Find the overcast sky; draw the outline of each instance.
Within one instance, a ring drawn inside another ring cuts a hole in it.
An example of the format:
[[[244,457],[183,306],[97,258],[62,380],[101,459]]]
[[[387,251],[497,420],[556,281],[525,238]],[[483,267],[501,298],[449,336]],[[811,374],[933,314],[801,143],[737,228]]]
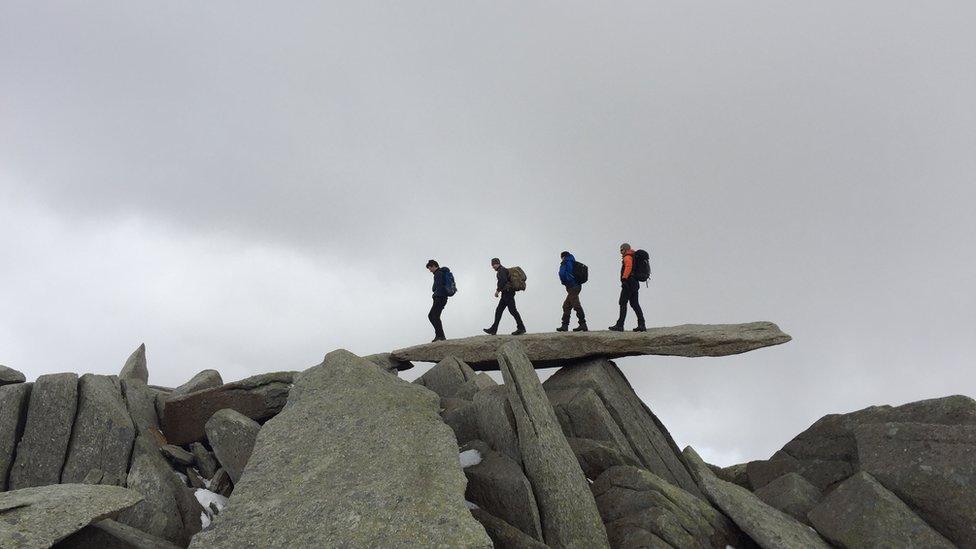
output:
[[[529,288],[518,300],[529,331],[553,331],[560,318],[559,251],[570,250],[592,270],[581,297],[592,327],[608,327],[616,318],[618,246],[623,240],[651,251],[654,276],[640,296],[650,325],[774,321],[795,338],[790,344],[733,357],[711,359],[629,358],[618,364],[681,445],[690,444],[721,465],[768,456],[823,414],[960,393],[976,396],[976,107],[976,8],[972,2],[841,1],[793,2],[292,2],[75,2],[0,0],[0,362],[35,376],[60,371],[115,373],[140,341],[147,344],[152,383],[175,386],[203,368],[217,368],[227,381],[266,371],[304,369],[338,346],[365,355],[430,340],[428,258],[453,268],[460,290],[443,314],[448,337],[474,335],[490,323],[494,306],[491,256],[526,269]]]

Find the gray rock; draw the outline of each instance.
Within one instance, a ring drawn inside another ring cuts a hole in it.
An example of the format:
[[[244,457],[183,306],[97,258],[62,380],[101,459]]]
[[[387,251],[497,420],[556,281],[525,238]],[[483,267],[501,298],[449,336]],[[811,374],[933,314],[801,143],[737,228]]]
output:
[[[211,480],[209,489],[213,492],[229,498],[233,490],[233,484],[228,473],[223,468],[219,468],[215,473]]]
[[[190,445],[190,449],[194,459],[194,464],[202,476],[208,479],[212,478],[219,467],[212,453],[205,448],[202,443],[196,442]]]
[[[121,379],[121,385],[125,404],[134,426],[137,435],[147,435],[160,432],[156,406],[157,393],[140,380],[136,379]]]
[[[749,481],[746,463],[743,463],[730,466],[713,469],[716,475],[721,479],[751,490],[753,489]]]
[[[598,359],[559,370],[543,384],[548,393],[573,389],[591,389],[599,398],[619,429],[633,453],[644,467],[659,476],[694,495],[702,495],[682,461],[680,452],[666,428],[637,395],[630,384],[613,362],[603,359]],[[585,439],[595,437],[583,435]]]
[[[211,369],[205,369],[195,375],[189,380],[176,388],[170,393],[169,397],[173,398],[212,388],[219,387],[224,384],[221,376],[218,371]]]
[[[764,549],[828,549],[829,545],[812,530],[792,517],[768,505],[746,489],[718,478],[691,447],[687,447],[684,451],[685,460],[699,485],[710,501],[734,522],[746,534]]]
[[[0,386],[0,492],[6,491],[8,474],[13,466],[17,444],[23,433],[27,415],[27,407],[30,397],[32,384],[26,383]]]
[[[746,324],[716,325],[686,325],[671,327],[650,328],[645,332],[623,332],[597,331],[582,333],[538,333],[519,336],[480,336],[435,342],[393,351],[392,357],[398,360],[428,362],[439,362],[448,357],[456,357],[477,370],[498,370],[497,353],[501,346],[516,339],[523,345],[530,360],[536,368],[564,366],[567,362],[596,358],[614,358],[643,355],[662,355],[692,357],[732,355],[787,342],[792,339],[771,322],[755,322]]]
[[[213,414],[206,424],[207,437],[218,461],[227,472],[235,484],[239,482],[245,467],[251,455],[255,441],[261,428],[260,424],[246,416],[230,409],[222,409]]]
[[[414,381],[414,383],[425,387],[433,391],[443,398],[453,398],[460,387],[477,375],[468,365],[452,356],[448,356],[441,360],[437,364]]]
[[[648,471],[631,466],[611,467],[594,482],[591,487],[602,518],[606,525],[611,544],[613,548],[654,546],[698,548],[709,547],[743,546],[739,529],[727,518],[703,500],[679,488]]]
[[[135,436],[135,429],[122,398],[120,383],[117,377],[91,374],[84,374],[78,382],[78,406],[67,455],[61,475],[61,483],[80,483],[91,469],[101,469],[105,474],[120,480],[126,478],[131,450]]]
[[[206,512],[194,495],[196,490],[193,488],[181,485],[177,493],[177,507],[180,513],[181,520],[183,527],[184,540],[183,545],[187,545],[192,537],[202,530],[202,515]]]
[[[487,374],[482,372],[477,374],[472,378],[467,381],[458,388],[454,396],[456,398],[468,400],[472,400],[476,394],[482,390],[499,385]]]
[[[595,480],[607,470],[612,467],[619,466],[638,466],[642,465],[630,454],[623,454],[616,445],[610,442],[579,438],[566,438],[570,446],[576,456],[581,468],[588,479]]]
[[[111,519],[106,519],[89,525],[55,545],[53,549],[179,549],[179,546]]]
[[[823,481],[819,483],[827,486],[841,478],[845,478],[852,473],[853,467],[847,462],[839,462],[828,470],[837,471],[835,473],[824,475],[832,461],[811,460],[806,463],[806,467],[798,460],[782,450],[775,453],[769,460],[760,460],[748,462],[745,466],[749,486],[754,490],[760,489],[775,479],[790,473],[797,473],[803,469],[810,473],[810,467],[818,467],[821,474],[811,475]]]
[[[207,488],[207,484],[195,468],[189,466],[186,470],[186,474],[188,481],[189,486],[194,489]]]
[[[797,473],[788,473],[773,480],[755,492],[756,496],[765,503],[791,516],[804,524],[810,524],[807,515],[820,501],[824,495],[818,489]]]
[[[521,454],[519,449],[515,418],[508,397],[508,389],[501,384],[478,392],[473,399],[476,409],[478,429],[481,439],[493,449],[506,455],[518,463],[521,463]]]
[[[178,503],[179,491],[183,489],[182,481],[177,477],[157,448],[156,444],[146,436],[138,436],[133,447],[132,461],[126,482],[127,487],[143,495],[144,500],[121,514],[117,520],[122,523],[178,544],[185,543],[183,524]]]
[[[555,410],[566,437],[603,441],[634,462],[638,461],[627,439],[597,393],[591,388],[573,388],[564,389],[547,389],[547,394]]]
[[[118,376],[120,380],[138,380],[144,383],[148,384],[148,373],[145,344],[143,343],[129,356]]]
[[[537,540],[542,541],[543,537],[538,509],[531,484],[518,464],[503,454],[492,450],[483,441],[473,441],[462,448],[462,451],[475,450],[481,455],[481,463],[463,468],[468,481],[465,494],[467,500]]]
[[[520,450],[526,475],[532,483],[540,513],[545,543],[555,547],[609,547],[604,527],[586,479],[564,435],[536,372],[517,341],[499,347],[498,358],[518,428]]]
[[[474,440],[479,439],[477,409],[474,403],[467,401],[460,400],[461,404],[447,409],[441,414],[443,421],[454,431],[456,440],[459,446]]]
[[[260,422],[272,417],[279,412],[287,400],[295,372],[275,372],[250,377],[239,381],[180,396],[172,396],[165,400],[165,412],[163,416],[163,432],[170,443],[184,445],[203,440],[205,436],[205,424],[217,410],[229,408]]]
[[[482,509],[471,509],[471,514],[484,528],[491,540],[495,549],[547,549],[550,547],[534,539],[512,525]]]
[[[393,359],[389,353],[380,353],[362,357],[376,364],[386,371],[395,375],[400,371],[411,369],[415,366],[408,361],[402,361]]]
[[[101,484],[104,477],[104,472],[99,469],[91,469],[86,475],[84,479],[81,482],[81,484],[97,485]]]
[[[119,487],[76,484],[65,484],[21,489],[0,494],[0,547],[35,548],[49,547],[93,522],[108,518],[136,504],[141,499],[138,493]]]
[[[169,460],[174,464],[186,467],[192,465],[194,462],[194,457],[192,453],[178,446],[167,444],[160,447],[160,452]]]
[[[885,423],[859,426],[854,429],[860,468],[871,475],[911,507],[929,524],[960,547],[976,547],[976,425],[943,425],[916,423]]]
[[[37,378],[32,390],[23,434],[17,448],[14,464],[10,471],[8,487],[12,490],[59,483],[69,444],[77,406],[78,394],[78,376],[72,373],[43,375]]]
[[[0,386],[11,384],[25,383],[26,379],[25,375],[21,372],[3,365],[0,365]]]
[[[955,546],[911,511],[908,506],[869,475],[862,472],[856,474],[836,487],[821,503],[809,513],[809,517],[817,531],[835,545],[848,549],[871,549],[879,547],[931,549],[941,548],[951,549]]]
[[[457,446],[449,428],[440,420],[437,394],[389,375],[374,364],[341,349],[328,354],[323,363],[302,373],[296,380],[285,408],[262,427],[241,482],[235,487],[231,505],[219,514],[211,527],[194,538],[191,548],[212,548],[252,546],[325,547],[392,546],[491,547],[491,540],[465,507],[463,496],[465,481],[458,464]]]

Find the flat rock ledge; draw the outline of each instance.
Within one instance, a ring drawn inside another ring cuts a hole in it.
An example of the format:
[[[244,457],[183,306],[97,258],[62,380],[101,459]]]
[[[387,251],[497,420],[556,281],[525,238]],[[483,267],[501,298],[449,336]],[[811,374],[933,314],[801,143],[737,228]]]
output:
[[[460,359],[477,371],[498,370],[497,354],[500,347],[512,340],[518,340],[536,369],[563,366],[569,362],[599,357],[616,358],[631,356],[655,355],[691,357],[714,357],[732,355],[789,342],[792,338],[772,322],[753,322],[740,324],[689,324],[671,327],[650,328],[645,332],[620,332],[604,331],[525,334],[521,336],[480,336],[435,342],[396,350],[391,353],[391,358],[400,361],[438,362],[450,356]]]

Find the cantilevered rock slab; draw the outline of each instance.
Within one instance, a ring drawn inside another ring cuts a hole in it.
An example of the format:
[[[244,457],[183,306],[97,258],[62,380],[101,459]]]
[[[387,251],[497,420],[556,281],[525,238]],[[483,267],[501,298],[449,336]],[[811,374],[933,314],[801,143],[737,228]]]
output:
[[[44,548],[49,547],[93,522],[112,517],[119,512],[134,505],[141,500],[140,494],[124,488],[113,486],[100,486],[77,484],[63,484],[21,489],[0,494],[0,548]]]
[[[262,426],[240,483],[235,487],[230,505],[217,516],[210,528],[193,537],[192,548],[287,547],[445,547],[492,548],[492,542],[464,504],[465,479],[458,462],[458,451],[453,434],[438,416],[439,397],[427,389],[392,376],[373,363],[342,349],[326,355],[324,362],[298,375],[284,410]]]
[[[527,356],[535,368],[563,366],[568,362],[597,357],[614,358],[645,355],[660,355],[690,357],[727,356],[788,342],[792,339],[771,322],[756,322],[743,324],[705,325],[692,324],[670,327],[651,328],[644,332],[619,332],[605,331],[528,334],[520,336],[480,336],[435,342],[393,351],[391,355],[395,360],[426,362],[439,362],[450,356],[460,359],[476,370],[498,370],[497,351],[508,342],[516,339],[523,347]]]

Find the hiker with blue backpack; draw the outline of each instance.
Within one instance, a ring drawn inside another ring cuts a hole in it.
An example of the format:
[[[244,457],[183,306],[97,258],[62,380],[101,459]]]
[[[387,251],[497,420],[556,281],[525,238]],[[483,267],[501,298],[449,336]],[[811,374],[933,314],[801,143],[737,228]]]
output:
[[[432,259],[427,262],[426,268],[433,274],[432,300],[434,301],[428,317],[435,330],[435,335],[434,342],[446,340],[440,316],[447,303],[449,297],[453,296],[457,290],[454,277],[449,268],[439,266],[438,262]]]
[[[643,250],[634,251],[627,242],[620,245],[620,252],[622,257],[621,276],[621,291],[618,303],[620,308],[619,317],[616,324],[608,328],[612,331],[623,331],[626,317],[628,303],[634,311],[637,317],[638,326],[632,331],[639,332],[646,331],[645,319],[638,300],[639,284],[648,280],[650,273],[649,254]]]
[[[577,261],[569,251],[563,251],[560,256],[561,261],[558,273],[560,281],[564,286],[567,292],[567,296],[563,303],[563,313],[561,326],[555,330],[562,333],[568,331],[571,316],[571,312],[575,310],[579,326],[573,329],[574,332],[588,332],[584,311],[581,305],[579,297],[583,285],[588,279],[588,269],[586,265]]]

